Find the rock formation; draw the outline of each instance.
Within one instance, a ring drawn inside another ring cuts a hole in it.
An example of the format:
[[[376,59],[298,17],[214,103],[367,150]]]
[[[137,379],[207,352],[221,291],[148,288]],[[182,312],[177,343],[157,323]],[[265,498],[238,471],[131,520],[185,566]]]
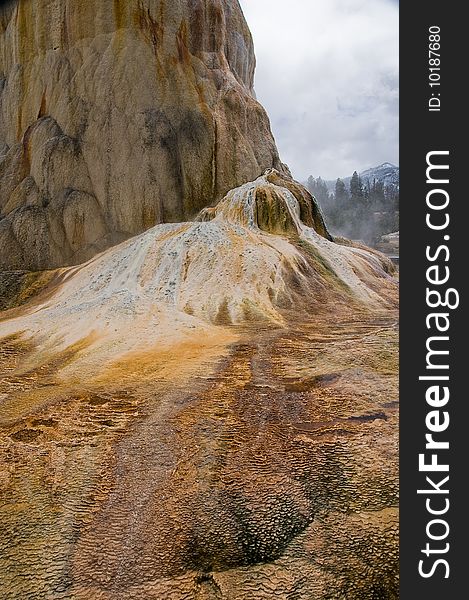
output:
[[[270,130],[268,117],[253,95],[254,56],[251,36],[237,0],[80,0],[12,0],[0,7],[0,269],[42,269],[80,263],[107,247],[162,222],[182,221],[193,217],[203,206],[221,198],[227,191],[260,175],[269,166],[283,170]]]
[[[388,273],[393,267],[385,258],[367,249],[336,244],[330,240],[314,200],[300,184],[274,170],[269,170],[263,176],[232,191],[213,208],[204,208],[194,222],[159,225],[103,253],[81,266],[61,270],[52,298],[18,318],[0,324],[0,337],[22,332],[41,344],[45,331],[48,350],[56,352],[89,339],[93,348],[92,360],[100,369],[104,360],[137,348],[142,350],[159,342],[167,346],[180,341],[192,333],[199,336],[212,330],[214,325],[229,325],[260,321],[283,325],[282,309],[294,310],[297,315],[332,300],[363,303],[367,305],[386,306],[389,294],[393,295],[395,286]],[[101,361],[96,363],[97,348],[101,348]]]
[[[389,260],[374,251],[330,240],[313,200],[304,188],[279,172],[270,169],[261,177],[229,192],[215,207],[204,208],[193,222],[157,225],[78,266],[59,269],[19,283],[18,306],[0,314],[0,494],[3,512],[0,539],[0,589],[6,590],[5,598],[83,600],[169,599],[222,600],[317,599],[394,600],[398,599],[397,434],[397,287]],[[21,290],[36,286],[36,294],[25,303]]]

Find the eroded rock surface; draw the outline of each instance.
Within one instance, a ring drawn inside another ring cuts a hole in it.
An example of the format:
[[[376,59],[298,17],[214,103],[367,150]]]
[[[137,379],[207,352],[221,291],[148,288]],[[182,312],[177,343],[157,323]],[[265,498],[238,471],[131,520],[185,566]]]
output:
[[[282,168],[265,111],[254,98],[253,87],[255,60],[251,36],[237,0],[52,0],[12,0],[0,6],[0,268],[38,270],[83,262],[107,247],[162,222],[182,221],[193,217],[205,204],[221,198],[227,191],[260,175],[268,167]]]

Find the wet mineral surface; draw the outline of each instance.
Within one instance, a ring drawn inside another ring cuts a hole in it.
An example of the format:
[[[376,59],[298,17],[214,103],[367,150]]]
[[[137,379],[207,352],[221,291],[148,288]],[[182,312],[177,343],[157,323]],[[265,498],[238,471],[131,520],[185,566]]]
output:
[[[138,355],[101,373],[99,381],[65,382],[56,375],[80,348],[76,348],[37,369],[28,370],[29,347],[14,337],[3,341],[0,358],[1,521],[0,574],[2,598],[184,599],[321,598],[373,599],[397,597],[397,380],[396,315],[346,311],[341,315],[324,313],[305,323],[292,321],[289,328],[236,328],[237,339],[221,357],[195,348],[181,348],[181,356]],[[162,376],[158,367],[164,359],[167,367]]]

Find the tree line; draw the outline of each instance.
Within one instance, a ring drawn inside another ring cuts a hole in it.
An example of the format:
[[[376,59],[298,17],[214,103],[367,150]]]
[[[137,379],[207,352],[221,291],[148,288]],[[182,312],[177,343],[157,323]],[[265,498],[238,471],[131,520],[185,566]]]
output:
[[[369,244],[376,243],[381,236],[399,230],[399,186],[392,184],[386,184],[376,179],[363,181],[355,170],[348,186],[340,177],[336,180],[334,192],[330,192],[326,183],[321,177],[316,178],[309,176],[307,183],[307,188],[316,198],[322,210],[328,227],[332,234],[339,235],[352,239],[359,239]]]

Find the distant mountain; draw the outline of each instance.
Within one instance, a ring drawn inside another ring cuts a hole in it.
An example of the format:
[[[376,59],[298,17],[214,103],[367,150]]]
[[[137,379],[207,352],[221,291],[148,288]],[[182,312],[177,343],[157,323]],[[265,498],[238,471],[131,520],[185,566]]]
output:
[[[360,173],[362,181],[366,180],[372,182],[375,178],[377,181],[381,181],[386,185],[395,185],[399,186],[399,167],[387,162],[386,162],[378,166],[368,169]]]
[[[375,179],[378,181],[382,181],[386,186],[393,185],[399,186],[399,167],[388,162],[385,162],[378,166],[367,169],[359,173],[359,174],[364,184],[367,181],[371,182]],[[336,180],[332,180],[325,182],[329,191],[332,193],[335,189]],[[341,178],[347,187],[349,187],[351,176]]]

